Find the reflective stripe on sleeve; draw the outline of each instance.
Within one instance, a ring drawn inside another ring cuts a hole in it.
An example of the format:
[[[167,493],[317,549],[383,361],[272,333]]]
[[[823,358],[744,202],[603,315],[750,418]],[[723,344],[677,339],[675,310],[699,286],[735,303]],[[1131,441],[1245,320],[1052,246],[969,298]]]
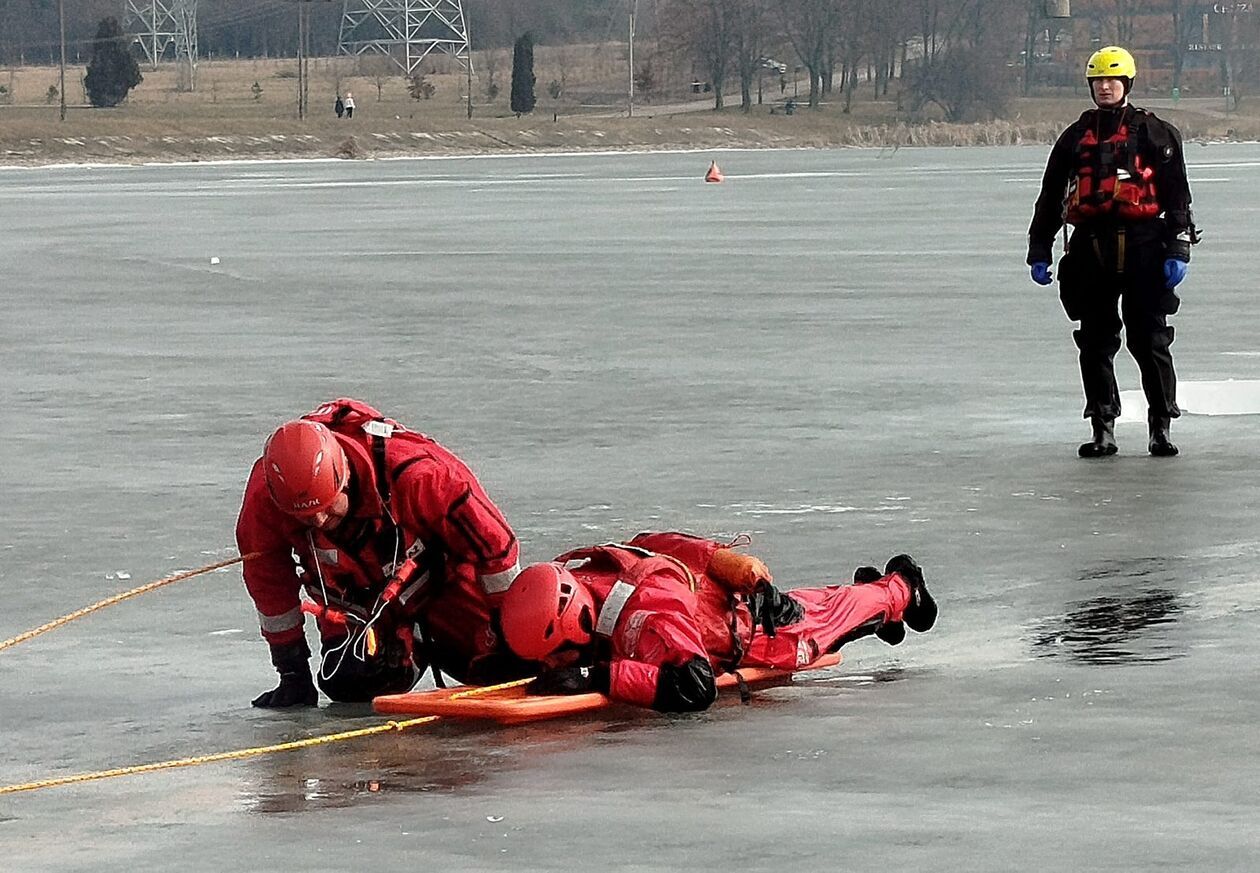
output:
[[[262,613],[258,613],[261,630],[265,633],[280,633],[301,626],[303,622],[302,608],[299,606],[285,613],[275,616],[269,616]]]
[[[510,586],[512,582],[520,572],[520,565],[518,560],[508,569],[499,573],[481,576],[480,580],[484,591],[488,594],[498,594],[506,591]]]
[[[600,612],[595,629],[596,634],[606,637],[610,637],[615,629],[618,619],[628,600],[635,591],[637,586],[618,580],[612,588]]]

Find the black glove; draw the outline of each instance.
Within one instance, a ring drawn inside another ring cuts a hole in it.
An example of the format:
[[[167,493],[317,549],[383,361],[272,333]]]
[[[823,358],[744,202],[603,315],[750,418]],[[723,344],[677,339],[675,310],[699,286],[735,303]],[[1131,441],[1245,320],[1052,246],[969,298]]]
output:
[[[1184,225],[1177,224],[1183,229],[1171,234],[1166,246],[1166,258],[1172,259],[1188,263],[1191,259],[1191,247],[1198,244],[1200,240],[1198,228],[1191,223]],[[1186,217],[1183,213],[1181,217],[1184,221]]]
[[[652,708],[660,712],[695,712],[707,709],[717,697],[717,686],[712,666],[708,660],[696,655],[686,663],[677,666],[667,663],[660,666],[656,691]]]
[[[279,685],[274,689],[260,695],[251,702],[253,706],[261,708],[278,708],[296,706],[316,706],[318,698],[318,693],[313,683],[309,665],[310,651],[305,639],[303,638],[292,644],[271,646],[271,660],[280,675]]]
[[[527,693],[531,695],[547,696],[552,695],[570,695],[591,692],[608,693],[610,676],[608,667],[569,667],[544,671],[527,686]]]
[[[803,609],[799,603],[769,583],[762,582],[757,585],[749,599],[749,607],[754,621],[768,637],[775,637],[779,626],[793,624],[803,617]]]

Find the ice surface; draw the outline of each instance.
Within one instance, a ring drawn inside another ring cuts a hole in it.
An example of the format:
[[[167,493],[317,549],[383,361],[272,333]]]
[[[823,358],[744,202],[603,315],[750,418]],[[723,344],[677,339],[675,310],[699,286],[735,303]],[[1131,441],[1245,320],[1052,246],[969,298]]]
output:
[[[754,549],[788,585],[835,581],[904,549],[919,558],[943,610],[937,630],[890,649],[871,637],[849,645],[841,670],[685,719],[642,714],[497,731],[446,726],[243,760],[0,797],[0,866],[17,870],[560,870],[1051,870],[1250,869],[1260,848],[1254,820],[1260,675],[1254,655],[1260,552],[1255,516],[1255,420],[1243,415],[1187,414],[1173,426],[1181,457],[1151,460],[1136,429],[1119,428],[1121,455],[1093,463],[1075,457],[1086,428],[1070,331],[1053,292],[1027,280],[1024,237],[1046,149],[724,152],[725,184],[703,184],[708,155],[683,154],[5,171],[0,177],[0,368],[4,372],[0,480],[0,640],[144,581],[229,556],[242,485],[265,435],[281,421],[339,393],[360,396],[450,445],[476,468],[521,535],[527,561],[651,526],[754,535]],[[252,710],[247,701],[275,681],[236,568],[165,587],[0,653],[0,784],[254,746],[380,722],[353,706],[286,714]],[[1198,385],[1260,381],[1251,276],[1260,185],[1260,146],[1189,147],[1198,222],[1210,230],[1183,287],[1174,351],[1191,412]],[[1123,389],[1137,390],[1137,371],[1123,350],[1117,364]]]

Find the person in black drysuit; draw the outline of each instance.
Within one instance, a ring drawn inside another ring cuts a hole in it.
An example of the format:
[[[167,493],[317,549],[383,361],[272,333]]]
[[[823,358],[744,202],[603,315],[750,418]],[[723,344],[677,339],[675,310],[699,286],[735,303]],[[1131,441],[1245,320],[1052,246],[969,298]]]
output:
[[[1166,320],[1181,304],[1175,289],[1186,276],[1191,245],[1197,242],[1180,132],[1171,124],[1127,102],[1137,68],[1131,55],[1125,49],[1110,45],[1091,55],[1085,72],[1096,107],[1087,111],[1061,134],[1050,154],[1029,231],[1028,263],[1034,282],[1050,285],[1054,237],[1066,223],[1075,227],[1059,265],[1060,299],[1069,318],[1081,323],[1075,334],[1086,404],[1083,415],[1092,422],[1092,439],[1079,447],[1080,457],[1100,457],[1115,454],[1114,423],[1121,411],[1114,369],[1123,319],[1127,346],[1138,365],[1148,407],[1149,453],[1159,457],[1179,453],[1169,436],[1170,420],[1181,415],[1176,400],[1176,377],[1170,350],[1175,331]]]

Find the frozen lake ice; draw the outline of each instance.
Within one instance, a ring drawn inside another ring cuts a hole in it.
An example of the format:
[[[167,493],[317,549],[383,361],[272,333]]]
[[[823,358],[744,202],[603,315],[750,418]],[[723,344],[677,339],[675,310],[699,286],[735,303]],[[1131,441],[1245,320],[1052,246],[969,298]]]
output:
[[[446,870],[661,869],[1012,869],[1091,869],[1250,869],[1254,862],[1259,668],[1254,653],[1260,547],[1255,520],[1255,424],[1246,384],[1260,378],[1252,257],[1260,198],[1260,145],[1188,146],[1197,222],[1207,231],[1183,289],[1174,355],[1187,396],[1226,383],[1225,414],[1188,414],[1173,426],[1182,457],[1149,459],[1141,424],[1118,426],[1119,456],[1086,463],[1074,451],[1087,434],[1070,330],[1053,291],[1032,285],[1024,265],[1025,237],[1045,148],[729,152],[0,171],[0,360],[5,408],[0,470],[0,640],[140,583],[234,554],[232,530],[248,466],[275,425],[335,395],[358,396],[439,439],[469,461],[518,530],[527,561],[651,527],[754,535],[754,549],[788,585],[833,582],[902,550],[919,558],[943,610],[938,629],[891,649],[871,637],[849,646],[841,668],[685,719],[619,711],[611,718],[500,729],[448,725],[276,755],[0,797],[0,849],[14,870],[338,870],[410,865]],[[358,707],[278,714],[249,708],[274,678],[236,569],[166,587],[0,653],[0,785],[242,748],[381,722]],[[1121,351],[1121,388],[1137,390],[1137,369]],[[721,186],[700,181],[713,156],[727,175]]]

